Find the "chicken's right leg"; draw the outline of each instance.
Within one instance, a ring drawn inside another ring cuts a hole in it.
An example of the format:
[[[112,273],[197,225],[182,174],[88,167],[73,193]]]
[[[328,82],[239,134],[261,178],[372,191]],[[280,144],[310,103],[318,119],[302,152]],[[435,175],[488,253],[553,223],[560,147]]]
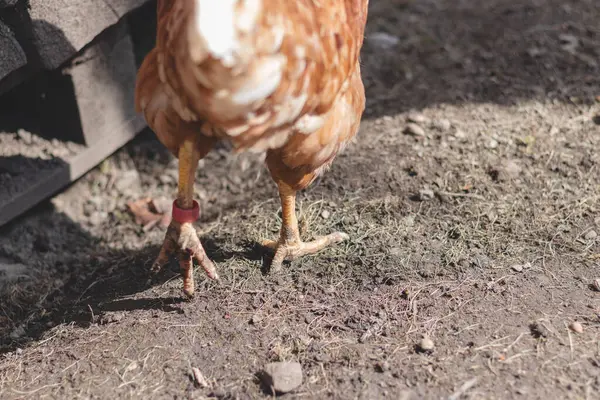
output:
[[[295,205],[296,191],[282,181],[277,181],[282,207],[282,225],[279,240],[275,241],[271,240],[262,241],[262,245],[274,251],[274,255],[271,265],[271,271],[276,272],[280,271],[284,260],[291,261],[303,256],[316,253],[333,244],[342,242],[350,238],[348,235],[342,232],[335,232],[328,235],[319,237],[312,241],[308,242],[303,242],[300,237],[295,209]]]
[[[184,293],[191,298],[194,293],[193,259],[203,268],[209,277],[218,280],[218,275],[214,265],[207,255],[198,237],[193,224],[199,215],[199,207],[197,202],[193,200],[193,188],[196,168],[201,155],[194,140],[185,140],[179,150],[179,170],[178,195],[173,205],[173,216],[172,221],[168,229],[158,257],[152,267],[152,272],[156,273],[168,262],[170,254],[175,256],[179,261],[183,278]]]

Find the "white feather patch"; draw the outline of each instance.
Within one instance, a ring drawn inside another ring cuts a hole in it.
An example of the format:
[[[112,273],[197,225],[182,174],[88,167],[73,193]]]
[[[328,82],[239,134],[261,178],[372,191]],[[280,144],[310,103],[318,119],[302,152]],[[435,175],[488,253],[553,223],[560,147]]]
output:
[[[286,61],[284,56],[272,56],[264,59],[262,63],[252,72],[248,82],[237,91],[232,94],[232,103],[239,105],[249,105],[257,101],[264,100],[276,90],[280,83],[283,69]]]
[[[261,0],[196,0],[195,15],[195,25],[197,32],[204,40],[208,51],[214,58],[219,59],[227,67],[233,67],[241,48],[238,31],[248,33],[253,29],[261,9]],[[239,2],[241,7],[237,8]]]

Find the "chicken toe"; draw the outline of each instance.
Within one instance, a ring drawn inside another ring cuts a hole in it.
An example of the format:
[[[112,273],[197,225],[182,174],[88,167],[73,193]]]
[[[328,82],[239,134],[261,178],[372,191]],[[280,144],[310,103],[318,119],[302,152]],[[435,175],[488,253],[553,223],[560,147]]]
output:
[[[278,241],[266,240],[262,242],[263,246],[274,251],[273,260],[271,264],[271,272],[277,272],[281,270],[283,261],[292,261],[305,255],[314,254],[333,244],[339,243],[349,239],[348,234],[341,232],[335,232],[325,236],[317,237],[314,241],[303,242],[295,238],[290,240],[286,238],[282,238]]]
[[[291,261],[305,255],[317,253],[331,244],[335,244],[349,239],[348,234],[341,232],[337,232],[324,236],[318,237],[314,240],[309,242],[303,242],[300,237],[297,218],[295,212],[295,207],[296,191],[282,181],[277,181],[282,208],[282,225],[279,240],[275,241],[269,240],[264,241],[260,244],[274,251],[274,256],[271,265],[271,272],[276,272],[281,269],[283,261]]]
[[[168,229],[160,252],[150,271],[154,274],[158,273],[169,260],[169,256],[173,256],[178,259],[183,277],[183,289],[186,296],[192,297],[195,289],[193,271],[193,261],[200,265],[211,279],[218,280],[219,276],[213,263],[207,255],[198,237],[194,227],[191,223],[180,223],[176,221],[172,221]]]

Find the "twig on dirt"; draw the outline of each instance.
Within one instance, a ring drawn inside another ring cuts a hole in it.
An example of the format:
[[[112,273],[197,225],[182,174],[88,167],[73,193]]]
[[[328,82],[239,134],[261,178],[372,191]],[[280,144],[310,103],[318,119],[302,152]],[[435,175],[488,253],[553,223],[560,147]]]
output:
[[[472,378],[464,383],[461,387],[450,396],[449,395],[448,400],[457,400],[470,389],[474,386],[475,386],[478,380],[478,378]]]
[[[45,385],[31,391],[20,391],[16,389],[12,388],[10,389],[14,392],[21,395],[30,395],[42,390],[53,387],[60,386],[60,383],[54,383],[56,384],[51,384]]]
[[[504,336],[504,337],[494,340],[488,344],[475,348],[474,351],[478,351],[483,350],[489,348],[502,346],[504,344],[500,343],[496,343],[498,342],[506,339],[510,337],[508,336]]]
[[[567,331],[569,341],[570,349],[571,360],[575,359],[574,358],[574,347],[571,333],[569,328],[567,324],[565,322],[565,327]]]
[[[457,193],[442,191],[437,191],[436,194],[443,196],[453,197],[470,198],[471,198],[484,201],[485,199],[483,196],[471,193]]]
[[[192,373],[194,380],[199,387],[205,388],[209,387],[209,383],[208,382],[198,367],[192,367]]]
[[[451,333],[451,335],[456,336],[457,336],[464,332],[472,329],[482,324],[480,323],[476,323],[466,327],[455,332]]]
[[[319,364],[321,371],[321,372],[324,378],[325,382],[325,387],[328,388],[329,388],[329,381],[322,362]]]
[[[526,333],[521,333],[511,344],[506,347],[503,351],[505,353],[518,343],[525,334]]]
[[[178,324],[176,325],[171,325],[167,326],[167,329],[174,328],[192,328],[201,327],[205,325],[199,324]]]
[[[56,337],[59,334],[55,334],[41,341],[35,345],[35,347],[39,347]]]
[[[83,291],[77,300],[76,303],[79,303],[82,299],[83,297],[92,287],[101,282],[108,280],[110,278],[102,278],[104,279],[100,279],[93,282]],[[95,274],[95,271],[94,272]]]
[[[528,354],[529,353],[530,353],[534,350],[525,350],[521,352],[513,355],[505,359],[502,363],[507,364],[509,364],[512,360],[523,356]]]
[[[77,360],[75,361],[68,366],[61,370],[61,374],[62,374],[78,363],[79,363],[80,360]]]
[[[92,308],[91,305],[88,304],[88,309],[90,310],[91,314],[91,321],[93,322],[95,318],[95,316]]]

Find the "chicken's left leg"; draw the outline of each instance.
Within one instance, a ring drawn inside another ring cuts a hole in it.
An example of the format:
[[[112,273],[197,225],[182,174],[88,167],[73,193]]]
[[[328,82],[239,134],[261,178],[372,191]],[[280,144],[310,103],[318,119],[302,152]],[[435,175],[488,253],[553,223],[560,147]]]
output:
[[[295,210],[295,205],[296,191],[284,183],[280,181],[277,183],[279,190],[282,208],[282,225],[279,241],[267,240],[262,242],[262,245],[271,249],[275,252],[271,266],[271,271],[276,272],[280,270],[284,260],[290,261],[298,258],[304,255],[313,254],[332,244],[341,242],[350,238],[347,234],[342,232],[337,232],[324,236],[319,237],[312,241],[308,242],[302,242],[300,238]]]
[[[183,278],[184,293],[191,297],[194,292],[193,259],[202,267],[211,279],[219,279],[215,266],[206,254],[193,225],[199,214],[199,207],[197,202],[193,200],[193,187],[196,170],[201,154],[193,140],[186,140],[179,149],[179,170],[178,195],[173,205],[173,217],[158,257],[152,268],[153,273],[157,272],[168,262],[170,254],[175,256],[179,261]]]

